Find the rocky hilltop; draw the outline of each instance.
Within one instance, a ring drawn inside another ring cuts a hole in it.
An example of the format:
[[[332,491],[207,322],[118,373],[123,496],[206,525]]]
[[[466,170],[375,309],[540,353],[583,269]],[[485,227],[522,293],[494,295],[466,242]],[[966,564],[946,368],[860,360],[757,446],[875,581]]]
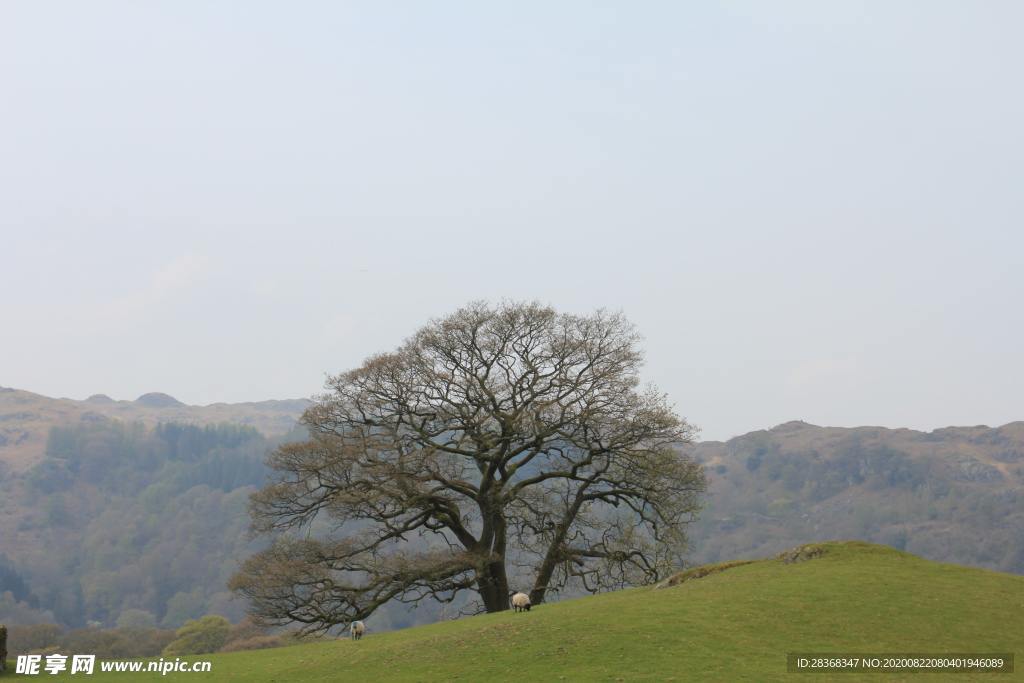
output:
[[[72,425],[79,422],[111,417],[126,422],[140,422],[149,426],[160,423],[173,422],[202,425],[224,423],[252,426],[268,437],[287,433],[309,403],[307,399],[274,400],[230,404],[216,403],[204,406],[187,405],[164,393],[154,392],[144,394],[133,401],[115,400],[104,394],[95,394],[84,400],[49,397],[23,390],[0,387],[0,462],[15,471],[23,471],[41,460],[45,452],[46,440],[51,427]]]

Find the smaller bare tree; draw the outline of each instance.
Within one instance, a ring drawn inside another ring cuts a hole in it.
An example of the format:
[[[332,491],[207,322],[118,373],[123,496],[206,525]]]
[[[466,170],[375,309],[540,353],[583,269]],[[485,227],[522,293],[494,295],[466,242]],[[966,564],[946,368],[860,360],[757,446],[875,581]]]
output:
[[[536,304],[471,305],[422,329],[395,352],[372,357],[360,368],[328,379],[327,392],[302,416],[311,439],[279,448],[268,461],[280,478],[252,497],[254,527],[275,537],[271,547],[247,560],[230,585],[250,600],[252,614],[266,624],[300,623],[313,632],[365,618],[389,600],[417,603],[427,597],[447,604],[466,591],[475,592],[488,612],[507,609],[511,573],[530,582],[532,602],[541,603],[550,592],[568,588],[592,592],[656,581],[681,563],[686,524],[694,519],[705,480],[702,468],[681,450],[694,433],[658,391],[638,391],[639,337],[623,316],[601,312],[588,316],[565,315]]]

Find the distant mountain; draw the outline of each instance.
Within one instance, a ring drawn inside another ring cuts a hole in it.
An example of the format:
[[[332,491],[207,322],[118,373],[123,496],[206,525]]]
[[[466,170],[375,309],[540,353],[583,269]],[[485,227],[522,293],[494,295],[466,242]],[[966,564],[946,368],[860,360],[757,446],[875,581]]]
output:
[[[232,404],[218,403],[205,406],[188,406],[166,394],[156,392],[144,394],[134,401],[116,401],[103,394],[95,394],[83,401],[61,398],[51,398],[27,391],[0,387],[0,466],[23,472],[42,459],[45,451],[47,435],[53,426],[68,426],[101,418],[114,418],[126,423],[137,422],[150,426],[165,422],[205,425],[229,423],[253,427],[266,436],[282,435],[290,431],[309,403],[307,399],[275,400]]]
[[[159,624],[171,628],[209,611],[239,618],[244,606],[226,592],[225,583],[240,561],[258,547],[246,537],[248,495],[266,481],[265,454],[285,439],[303,437],[293,426],[309,402],[302,400],[187,406],[165,395],[143,401],[117,401],[98,395],[83,401],[49,398],[24,391],[0,388],[0,622],[56,621],[77,626],[94,620],[110,626],[127,610],[146,610]],[[690,445],[694,457],[706,466],[710,484],[701,518],[690,528],[692,564],[768,556],[790,547],[827,538],[864,540],[888,545],[932,559],[1024,574],[1024,421],[998,427],[953,427],[926,432],[874,427],[832,428],[792,422],[725,441]],[[380,628],[424,623],[438,618],[431,608],[413,611],[397,606],[374,617]]]
[[[182,407],[185,405],[173,397],[167,394],[158,392],[151,392],[139,396],[134,402],[145,406],[158,408],[175,407]]]
[[[843,428],[820,427],[801,422],[791,422],[722,442],[703,442],[692,447],[695,457],[705,465],[710,481],[703,518],[692,529],[693,561],[700,563],[740,557],[759,557],[820,538],[849,538],[885,544],[930,558],[1024,574],[1024,422],[1014,422],[995,429],[985,426],[943,428],[929,432],[875,427]]]

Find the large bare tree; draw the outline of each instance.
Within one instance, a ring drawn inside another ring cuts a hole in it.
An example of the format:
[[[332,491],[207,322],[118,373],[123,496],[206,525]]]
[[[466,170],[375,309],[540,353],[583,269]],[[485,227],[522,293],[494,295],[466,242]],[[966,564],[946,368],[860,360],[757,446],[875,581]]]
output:
[[[311,439],[283,446],[269,458],[278,478],[252,497],[254,528],[275,538],[269,548],[248,559],[230,584],[249,599],[252,614],[266,624],[301,623],[306,631],[320,631],[366,617],[389,600],[417,603],[427,597],[449,603],[465,591],[475,591],[487,612],[507,609],[510,584],[529,590],[533,603],[541,603],[550,592],[567,589],[592,592],[656,581],[681,563],[686,524],[695,516],[705,484],[703,469],[680,448],[692,439],[693,429],[675,413],[663,394],[637,386],[642,357],[637,332],[621,315],[600,312],[587,316],[561,314],[538,304],[506,303],[496,307],[478,302],[425,326],[394,352],[372,357],[360,368],[329,378],[326,391],[302,416]]]

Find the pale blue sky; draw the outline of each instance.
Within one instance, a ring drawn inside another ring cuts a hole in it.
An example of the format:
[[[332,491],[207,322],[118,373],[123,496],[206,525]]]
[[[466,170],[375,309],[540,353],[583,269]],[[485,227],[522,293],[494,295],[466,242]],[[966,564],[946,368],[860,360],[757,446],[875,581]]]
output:
[[[1016,2],[551,2],[461,3],[51,2],[6,0],[0,14],[0,384],[76,399],[100,391],[121,399],[163,390],[190,404],[304,396],[319,391],[325,373],[353,367],[370,353],[391,348],[425,321],[477,298],[536,298],[565,310],[622,309],[647,337],[646,378],[664,389],[707,438],[723,438],[792,419],[835,425],[875,424],[921,428],[1024,420],[1024,93],[1024,4]]]

